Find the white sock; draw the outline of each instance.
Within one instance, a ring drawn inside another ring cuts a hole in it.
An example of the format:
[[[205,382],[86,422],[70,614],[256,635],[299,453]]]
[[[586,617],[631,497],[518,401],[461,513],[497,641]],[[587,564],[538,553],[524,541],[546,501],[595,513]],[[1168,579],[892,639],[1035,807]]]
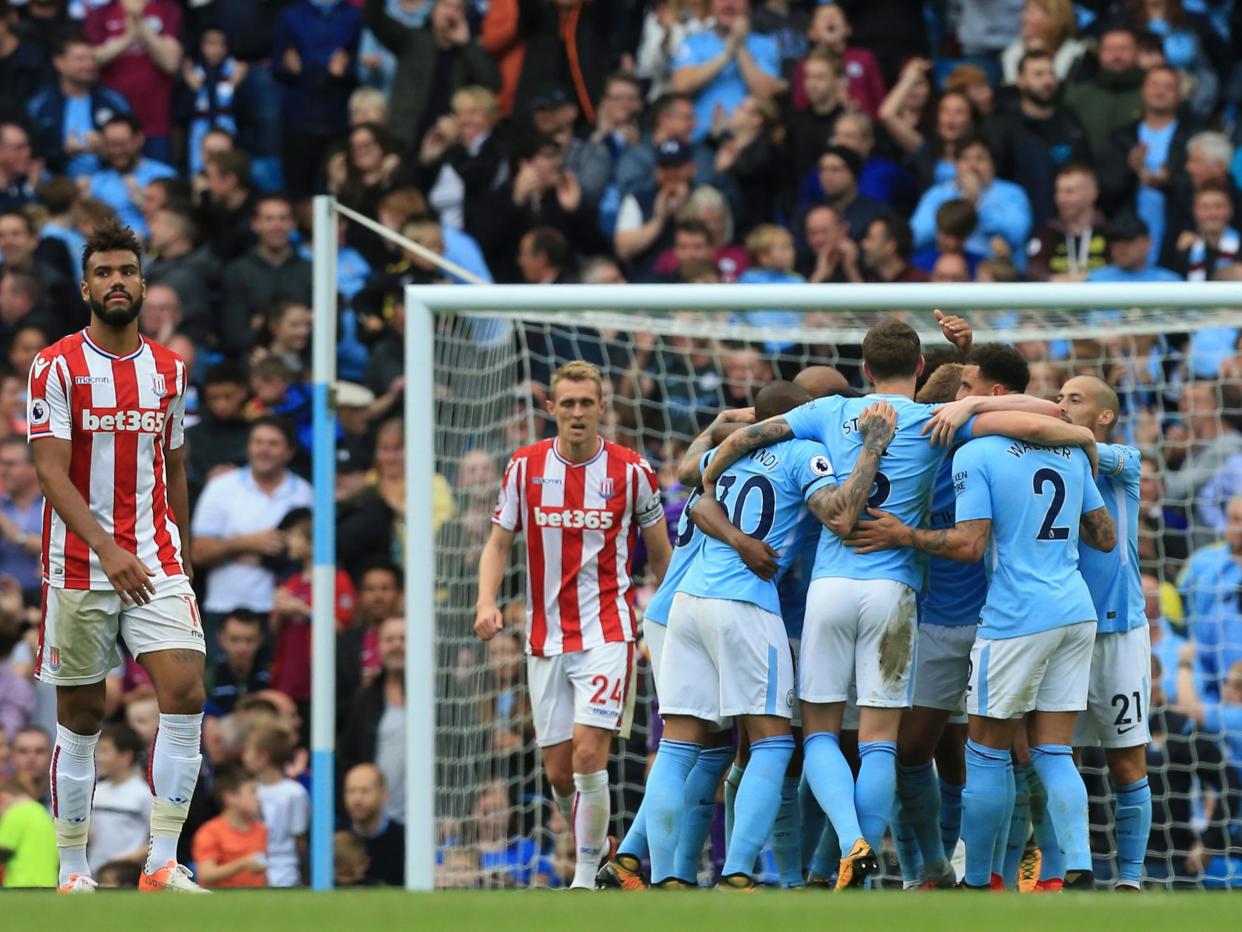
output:
[[[197,780],[201,763],[201,731],[203,714],[191,715],[161,714],[159,726],[152,746],[149,770],[152,799],[150,842],[145,870],[151,873],[164,867],[168,862],[177,860],[177,845]]]
[[[608,788],[608,774],[606,769],[588,774],[574,773],[574,781],[577,792],[574,807],[573,823],[576,853],[575,873],[571,887],[594,889],[596,873],[606,852],[608,827],[610,816],[610,798]]]
[[[94,755],[99,733],[85,736],[77,734],[58,724],[50,771],[51,791],[57,846],[60,859],[59,884],[67,883],[71,875],[90,876],[90,870],[86,855],[90,816],[96,775]]]
[[[573,807],[576,794],[572,793],[562,796],[553,787],[552,792],[555,803],[566,824],[571,832],[574,830],[574,822]]]

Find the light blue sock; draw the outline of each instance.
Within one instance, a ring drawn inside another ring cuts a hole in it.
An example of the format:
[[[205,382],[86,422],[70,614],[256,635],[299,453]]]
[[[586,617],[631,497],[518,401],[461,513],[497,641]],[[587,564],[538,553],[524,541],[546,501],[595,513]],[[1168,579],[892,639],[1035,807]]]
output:
[[[751,744],[750,757],[737,793],[733,833],[722,875],[740,874],[751,875],[758,855],[769,837],[781,802],[781,785],[794,749],[793,736],[785,735],[761,739]]]
[[[854,781],[852,772],[840,749],[838,736],[829,732],[815,732],[804,739],[804,773],[822,810],[835,831],[841,852],[849,851],[856,840],[862,836],[854,801]],[[838,865],[833,863],[833,874]]]
[[[675,861],[675,872],[677,877],[688,882],[696,882],[700,857],[715,813],[717,790],[725,771],[733,761],[734,749],[730,746],[703,749],[685,783],[684,812]]]
[[[772,830],[771,845],[782,888],[800,887],[804,885],[802,857],[802,820],[799,794],[800,776],[791,776],[787,773],[781,785],[780,804]]]
[[[1065,858],[1066,871],[1091,871],[1093,867],[1089,845],[1088,802],[1085,785],[1074,763],[1071,747],[1063,745],[1045,745],[1031,748],[1031,759],[1045,787],[1047,799],[1046,808]]]
[[[831,823],[826,821],[825,825],[812,856],[808,869],[809,874],[819,879],[826,880],[833,878],[838,873],[842,852],[838,835]]]
[[[700,745],[664,739],[660,743],[655,760],[647,779],[645,798],[648,807],[646,821],[651,864],[651,880],[653,884],[675,875],[676,851],[681,832],[686,780],[701,750]]]
[[[647,799],[645,795],[632,823],[618,847],[617,855],[628,855],[641,860],[648,855],[648,842],[646,830],[646,815]]]
[[[1006,773],[1005,794],[1005,819],[999,832],[993,852],[991,871],[992,876],[1003,879],[1003,873],[1016,791],[1014,771],[1012,765]]]
[[[729,847],[733,829],[735,812],[735,805],[738,788],[745,771],[744,767],[734,763],[729,770],[724,784],[723,792],[725,830],[725,844],[726,856]]]
[[[1048,812],[1046,792],[1037,772],[1033,770],[1028,776],[1028,783],[1030,787],[1030,808],[1035,840],[1041,854],[1040,880],[1063,879],[1065,874],[1065,859]]]
[[[917,837],[899,800],[894,805],[891,818],[892,834],[903,885],[913,884],[922,880],[923,870],[923,860]]]
[[[1019,765],[1014,768],[1015,796],[1003,863],[1002,875],[1007,889],[1016,888],[1020,865],[1030,831],[1029,794],[1028,774],[1030,770],[1030,765]]]
[[[967,780],[962,796],[963,806],[962,832],[966,845],[966,869],[964,880],[968,885],[981,887],[989,885],[993,858],[998,838],[1006,828],[1009,815],[1009,790],[1012,768],[1009,751],[989,748],[968,739],[965,752]]]
[[[804,870],[810,870],[820,838],[824,833],[827,821],[822,809],[816,800],[804,773],[799,782],[799,798],[801,817],[801,837],[802,863]]]
[[[1126,883],[1141,884],[1144,862],[1152,823],[1152,801],[1149,780],[1145,777],[1132,784],[1114,788],[1116,796],[1115,813],[1119,880]]]
[[[896,743],[889,741],[859,742],[860,768],[855,788],[855,805],[863,835],[874,851],[879,852],[894,808],[896,797]]]
[[[930,867],[941,864],[946,858],[940,823],[941,795],[932,763],[910,766],[897,765],[897,786],[901,809],[917,842],[924,864]]]
[[[948,783],[940,779],[939,783],[940,797],[940,810],[939,825],[942,847],[947,858],[953,858],[961,834],[963,785]]]

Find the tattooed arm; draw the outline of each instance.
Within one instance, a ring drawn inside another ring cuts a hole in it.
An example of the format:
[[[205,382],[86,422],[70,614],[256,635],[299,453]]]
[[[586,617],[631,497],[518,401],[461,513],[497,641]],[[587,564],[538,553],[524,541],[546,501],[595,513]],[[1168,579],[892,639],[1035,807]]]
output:
[[[1105,552],[1111,552],[1117,545],[1116,524],[1103,506],[1081,515],[1080,524],[1080,534],[1083,541],[1093,548]]]
[[[889,404],[880,402],[867,408],[859,419],[859,428],[863,438],[862,451],[851,473],[843,484],[823,487],[808,500],[808,507],[824,525],[840,537],[846,536],[854,526],[866,505],[884,450],[891,440],[896,428],[896,412]]]
[[[776,416],[736,431],[720,445],[701,477],[705,498],[716,499],[714,485],[723,472],[748,453],[753,451],[793,437],[793,430],[783,416]]]
[[[693,440],[683,456],[678,467],[678,480],[684,487],[697,488],[702,480],[699,464],[704,454],[711,449],[723,442],[724,438],[719,435],[723,432],[727,438],[729,432],[736,432],[742,425],[754,423],[754,408],[749,408],[721,411],[709,426]]]
[[[845,543],[857,552],[863,554],[904,547],[917,550],[935,556],[969,563],[978,561],[986,550],[991,528],[991,519],[977,519],[962,522],[951,528],[939,529],[920,529],[907,526],[890,513],[870,508],[868,513],[874,520],[862,522],[846,539]]]

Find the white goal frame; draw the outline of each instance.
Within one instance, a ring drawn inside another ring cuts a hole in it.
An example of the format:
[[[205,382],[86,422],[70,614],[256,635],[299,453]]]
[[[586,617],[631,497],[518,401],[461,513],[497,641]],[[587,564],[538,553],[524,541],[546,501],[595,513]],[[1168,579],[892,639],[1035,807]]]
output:
[[[437,314],[588,313],[594,310],[664,312],[673,310],[736,311],[778,308],[813,311],[1097,309],[1101,308],[1154,309],[1237,308],[1237,323],[1242,327],[1242,282],[1176,282],[1172,283],[794,284],[763,286],[703,285],[410,285],[405,288],[405,337],[406,603],[406,889],[433,891],[436,848],[435,817],[435,540],[432,508],[435,472],[435,318]],[[337,316],[336,263],[338,215],[358,216],[339,208],[332,197],[320,196],[314,202],[313,448],[315,569],[313,578],[312,743],[312,884],[316,890],[331,889],[335,786],[335,437],[334,391]],[[408,248],[415,246],[371,221],[365,225]]]

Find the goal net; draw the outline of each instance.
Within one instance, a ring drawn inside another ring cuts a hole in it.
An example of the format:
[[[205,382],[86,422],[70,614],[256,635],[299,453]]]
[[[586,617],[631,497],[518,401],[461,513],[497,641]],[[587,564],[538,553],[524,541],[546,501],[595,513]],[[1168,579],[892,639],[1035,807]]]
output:
[[[550,372],[569,359],[587,359],[602,370],[608,397],[604,436],[643,453],[660,475],[670,527],[675,525],[689,490],[678,485],[674,467],[689,442],[724,408],[750,405],[758,388],[774,378],[791,378],[806,365],[834,365],[856,389],[865,389],[860,356],[863,334],[886,312],[682,311],[439,313],[435,314],[435,427],[406,444],[433,443],[437,476],[436,541],[436,884],[451,887],[564,885],[572,874],[573,848],[543,775],[531,720],[523,654],[524,600],[521,538],[500,594],[508,629],[486,645],[472,635],[477,567],[505,463],[512,452],[554,430],[544,406]],[[1203,308],[1162,311],[958,311],[973,324],[975,345],[998,340],[1016,345],[1031,364],[1030,393],[1051,398],[1070,375],[1089,373],[1104,377],[1119,393],[1122,411],[1114,438],[1144,452],[1139,549],[1155,656],[1150,720],[1156,737],[1147,753],[1155,802],[1147,865],[1150,882],[1181,886],[1242,886],[1242,603],[1227,560],[1218,558],[1228,525],[1228,500],[1242,491],[1242,357],[1237,345],[1239,312]],[[611,762],[613,833],[621,837],[636,811],[659,728],[650,666],[641,664],[633,733],[616,743]],[[1081,764],[1091,795],[1092,838],[1100,881],[1115,877],[1113,805],[1102,751],[1087,750]],[[921,334],[929,361],[948,361],[953,353],[930,312],[900,312]],[[722,831],[718,822],[701,860],[704,876],[720,866]],[[653,590],[640,554],[638,606],[645,605]],[[1242,548],[1242,510],[1232,525],[1235,547]]]

